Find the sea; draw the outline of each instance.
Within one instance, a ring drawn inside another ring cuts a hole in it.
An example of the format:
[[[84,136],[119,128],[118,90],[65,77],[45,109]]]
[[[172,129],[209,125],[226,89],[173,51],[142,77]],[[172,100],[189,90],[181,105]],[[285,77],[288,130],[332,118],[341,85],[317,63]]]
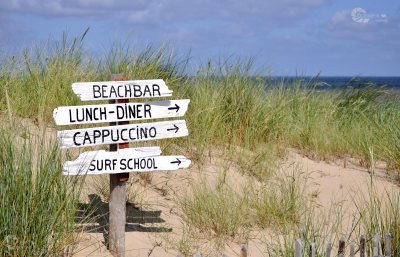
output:
[[[335,89],[339,89],[347,87],[362,87],[368,85],[383,87],[391,89],[400,90],[400,76],[362,76],[358,77],[342,76],[320,76],[316,77],[300,76],[272,76],[267,79],[267,83],[274,85],[284,81],[288,83],[300,80],[306,85],[317,85],[319,89],[324,90]]]

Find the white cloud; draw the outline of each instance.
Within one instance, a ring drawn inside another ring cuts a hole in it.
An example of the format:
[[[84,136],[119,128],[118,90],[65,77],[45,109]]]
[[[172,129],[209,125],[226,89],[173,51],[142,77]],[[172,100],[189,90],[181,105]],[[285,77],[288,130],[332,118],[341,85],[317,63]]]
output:
[[[241,19],[245,16],[254,16],[261,17],[265,20],[280,20],[301,18],[307,15],[315,9],[320,7],[330,2],[332,0],[266,0],[250,0],[246,1],[240,0],[222,0],[220,1],[208,0],[129,0],[51,0],[47,1],[37,0],[11,0],[0,2],[0,11],[28,13],[46,16],[91,16],[95,17],[100,16],[104,19],[110,18],[115,19],[126,20],[134,22],[144,22],[150,19],[156,20],[160,22],[169,21],[177,21],[189,19],[198,19],[206,17],[211,17],[230,20]]]

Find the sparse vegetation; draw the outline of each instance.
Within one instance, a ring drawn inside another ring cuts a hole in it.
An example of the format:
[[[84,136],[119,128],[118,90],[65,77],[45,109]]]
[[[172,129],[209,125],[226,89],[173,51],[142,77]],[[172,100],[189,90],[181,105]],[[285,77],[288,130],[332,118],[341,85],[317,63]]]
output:
[[[367,241],[367,254],[371,256],[373,247],[372,238],[377,234],[383,239],[386,233],[390,233],[392,237],[392,253],[394,257],[400,254],[400,193],[398,189],[394,187],[390,188],[385,188],[382,192],[377,190],[376,179],[372,176],[371,182],[368,186],[368,194],[364,195],[360,193],[355,194],[353,202],[357,208],[356,216],[359,223],[359,225],[355,231],[356,235],[365,234]]]

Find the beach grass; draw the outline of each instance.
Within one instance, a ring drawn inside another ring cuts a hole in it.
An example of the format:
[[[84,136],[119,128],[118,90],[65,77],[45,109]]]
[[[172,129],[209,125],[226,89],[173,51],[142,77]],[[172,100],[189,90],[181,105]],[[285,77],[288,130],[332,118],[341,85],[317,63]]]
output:
[[[3,127],[0,131],[0,171],[0,200],[1,204],[0,213],[0,256],[67,256],[73,252],[73,248],[77,238],[75,223],[78,199],[81,186],[80,180],[76,178],[65,177],[61,175],[62,163],[60,157],[58,145],[43,141],[34,144],[28,139],[23,139],[17,134],[13,133]]]

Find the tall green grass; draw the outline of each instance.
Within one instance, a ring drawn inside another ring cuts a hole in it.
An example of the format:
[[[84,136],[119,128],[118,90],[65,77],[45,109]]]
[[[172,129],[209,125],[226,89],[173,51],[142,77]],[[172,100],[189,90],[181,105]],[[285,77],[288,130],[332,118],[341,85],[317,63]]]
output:
[[[72,248],[76,240],[75,231],[75,218],[80,188],[79,180],[62,176],[62,164],[58,147],[54,144],[36,146],[9,131],[2,128],[0,132],[0,206],[0,256],[67,256],[72,253]]]

